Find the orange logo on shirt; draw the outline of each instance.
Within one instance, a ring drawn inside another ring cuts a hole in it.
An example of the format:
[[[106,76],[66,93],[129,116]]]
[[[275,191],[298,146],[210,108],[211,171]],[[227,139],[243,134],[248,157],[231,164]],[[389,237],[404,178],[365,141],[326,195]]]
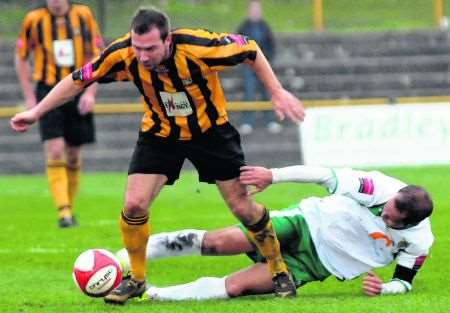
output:
[[[378,232],[372,232],[374,233],[370,233],[369,235],[372,239],[376,240],[380,239],[384,239],[387,247],[391,246],[393,245],[393,241],[386,235],[384,233]]]

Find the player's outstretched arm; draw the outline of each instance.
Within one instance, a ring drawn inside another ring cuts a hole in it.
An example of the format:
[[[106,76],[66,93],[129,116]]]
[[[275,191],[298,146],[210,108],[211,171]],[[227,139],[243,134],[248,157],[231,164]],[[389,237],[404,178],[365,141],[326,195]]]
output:
[[[336,184],[336,179],[331,169],[324,167],[298,165],[293,166],[269,169],[259,166],[245,166],[241,167],[240,182],[246,185],[251,185],[256,188],[249,193],[253,194],[263,190],[273,183],[289,182],[310,183],[315,183],[323,186],[330,190],[334,188]]]
[[[239,169],[241,170],[240,177],[240,182],[245,185],[249,185],[254,186],[254,189],[249,191],[249,194],[253,194],[261,191],[268,187],[273,182],[273,178],[271,170],[260,166],[244,166]]]
[[[290,92],[283,88],[283,87],[274,73],[268,61],[259,47],[258,46],[256,60],[249,64],[252,68],[259,79],[263,84],[270,95],[274,112],[279,120],[284,120],[285,116],[294,122],[299,122],[304,120],[305,114],[302,102]]]
[[[39,120],[41,116],[45,114],[45,113],[70,100],[82,90],[82,87],[75,85],[71,75],[68,75],[54,87],[46,97],[34,107],[26,111],[17,114],[11,118],[10,123],[12,129],[18,132],[26,132],[32,124]]]

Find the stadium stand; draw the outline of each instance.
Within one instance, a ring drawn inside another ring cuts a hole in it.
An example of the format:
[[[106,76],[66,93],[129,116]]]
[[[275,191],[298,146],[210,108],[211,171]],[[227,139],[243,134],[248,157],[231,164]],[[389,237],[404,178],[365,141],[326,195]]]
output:
[[[450,95],[450,33],[445,31],[411,31],[375,33],[354,33],[350,34],[320,33],[296,34],[278,36],[279,52],[273,65],[276,72],[283,84],[303,100],[320,99],[344,99],[387,98],[389,102],[395,103],[398,97],[446,96]],[[126,170],[132,147],[136,138],[140,115],[136,113],[97,115],[98,143],[86,149],[84,168],[88,170]],[[282,133],[275,135],[269,134],[262,129],[254,132],[251,136],[243,138],[248,162],[270,166],[280,166],[299,162],[300,154],[296,127],[287,123]],[[0,125],[0,173],[28,173],[41,172],[43,163],[41,149],[35,126],[30,133],[20,135],[14,134],[9,129],[7,118],[2,118]],[[22,99],[13,66],[13,44],[0,42],[0,107],[17,105]],[[97,99],[97,103],[138,103],[135,87],[127,83],[100,86]],[[243,97],[242,80],[237,68],[222,74],[223,87],[230,101],[240,101]],[[232,121],[237,118],[238,112],[231,112]]]

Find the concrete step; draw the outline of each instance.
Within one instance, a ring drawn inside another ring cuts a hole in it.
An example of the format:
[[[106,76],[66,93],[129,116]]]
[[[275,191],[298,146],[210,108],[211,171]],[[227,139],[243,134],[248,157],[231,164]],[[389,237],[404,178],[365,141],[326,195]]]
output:
[[[284,78],[280,80],[288,89],[300,92],[331,91],[343,91],[364,90],[368,91],[380,89],[381,90],[397,90],[400,92],[417,89],[440,88],[450,88],[450,73],[423,73],[395,74],[388,73],[384,74],[377,74],[329,75],[310,76],[302,77]]]
[[[317,45],[321,45],[325,42],[330,45],[343,45],[350,47],[365,45],[368,46],[386,46],[425,45],[423,46],[432,45],[441,42],[449,42],[450,36],[447,30],[414,30],[412,31],[398,31],[376,32],[361,32],[348,34],[342,33],[332,33],[328,32],[314,33],[294,33],[277,36],[277,43],[281,46],[289,46],[293,42],[303,43],[312,46]]]
[[[322,45],[310,45],[306,43],[302,43],[291,45],[291,47],[286,47],[280,51],[284,51],[289,50],[294,56],[303,59],[325,59],[332,58],[334,59],[354,57],[371,57],[394,56],[419,56],[426,55],[430,56],[450,53],[450,47],[448,42],[441,42],[431,46],[429,45],[423,45],[415,46],[414,44],[410,44],[403,46],[394,45],[392,46],[383,46],[376,42],[372,45],[356,45],[353,47],[346,47],[340,44],[334,45],[326,43]]]
[[[381,89],[371,90],[359,90],[333,91],[321,92],[317,91],[311,92],[294,92],[294,94],[303,100],[315,100],[319,99],[323,100],[344,99],[355,99],[378,98],[391,98],[395,103],[395,98],[402,97],[415,97],[438,96],[449,96],[449,88],[447,87],[445,88],[426,88],[403,90],[401,91],[393,89],[389,89],[385,90]]]

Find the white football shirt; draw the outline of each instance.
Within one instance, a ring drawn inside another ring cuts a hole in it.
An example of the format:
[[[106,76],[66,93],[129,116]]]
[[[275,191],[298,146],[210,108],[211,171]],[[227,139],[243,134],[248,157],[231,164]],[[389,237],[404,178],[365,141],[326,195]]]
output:
[[[348,169],[335,170],[336,178],[335,190],[328,190],[333,194],[324,198],[312,197],[301,201],[299,206],[308,224],[319,257],[325,267],[335,276],[342,279],[352,279],[374,268],[383,267],[389,264],[395,259],[397,264],[409,268],[419,268],[432,245],[433,239],[429,218],[427,218],[414,227],[403,230],[396,230],[387,227],[380,216],[383,204],[394,197],[398,190],[407,184],[376,171],[367,172]]]

